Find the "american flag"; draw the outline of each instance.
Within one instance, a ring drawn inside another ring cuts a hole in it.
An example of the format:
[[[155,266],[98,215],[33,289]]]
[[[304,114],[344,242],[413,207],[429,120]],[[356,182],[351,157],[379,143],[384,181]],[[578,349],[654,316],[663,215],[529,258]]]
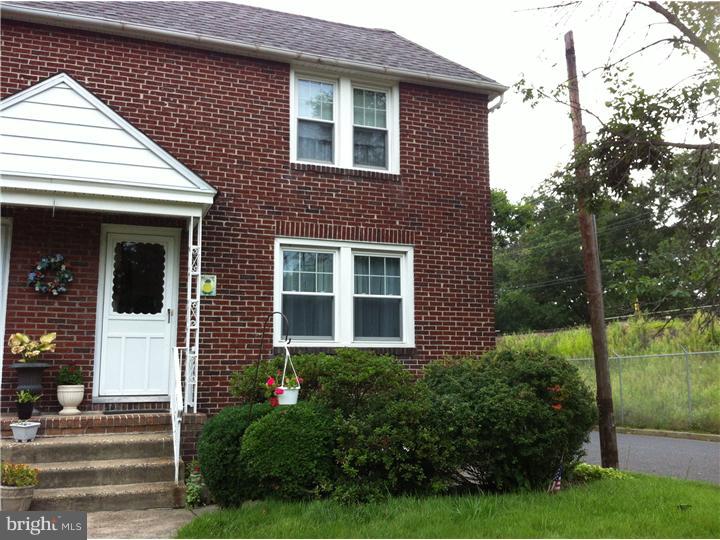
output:
[[[557,470],[549,486],[547,492],[550,494],[558,493],[561,489],[561,484],[562,476],[564,469],[562,463]]]

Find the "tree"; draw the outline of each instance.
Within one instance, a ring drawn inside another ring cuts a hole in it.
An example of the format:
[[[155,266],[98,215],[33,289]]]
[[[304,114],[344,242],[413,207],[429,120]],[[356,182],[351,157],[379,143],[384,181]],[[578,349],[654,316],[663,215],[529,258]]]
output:
[[[653,256],[643,263],[660,283],[655,289],[667,289],[653,302],[656,309],[670,305],[673,299],[681,298],[696,305],[711,305],[708,312],[715,315],[719,313],[720,274],[717,269],[720,246],[720,216],[718,212],[720,192],[720,145],[717,140],[720,127],[720,66],[717,61],[720,48],[720,3],[671,2],[665,6],[655,2],[637,1],[630,5],[626,19],[637,6],[658,17],[670,27],[666,36],[599,68],[610,95],[605,111],[587,111],[600,125],[590,142],[577,150],[568,164],[554,175],[553,188],[562,197],[582,197],[594,211],[600,214],[610,201],[625,201],[642,198],[646,185],[652,195],[654,217],[658,227],[665,227],[670,238],[666,238]],[[628,63],[644,50],[667,44],[679,53],[699,60],[697,71],[679,81],[670,79],[662,89],[651,92],[636,84]],[[526,100],[550,99],[565,103],[566,81],[551,89],[530,86],[522,80],[518,85]],[[688,138],[678,141],[669,135],[677,125],[688,125]],[[628,279],[625,284],[626,291],[632,284],[642,290],[651,284],[647,281]],[[589,168],[590,175],[576,179],[573,171],[583,167]],[[629,269],[616,261],[614,268],[618,273]]]

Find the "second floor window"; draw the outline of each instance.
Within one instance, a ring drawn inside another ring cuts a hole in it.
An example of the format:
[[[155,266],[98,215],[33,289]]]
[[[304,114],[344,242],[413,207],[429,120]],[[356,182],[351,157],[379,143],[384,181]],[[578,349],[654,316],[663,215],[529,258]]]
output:
[[[385,171],[399,173],[398,95],[396,86],[369,85],[344,77],[335,79],[294,73],[292,86],[291,161],[324,164],[342,168],[350,168]]]
[[[302,79],[298,79],[297,83],[298,101],[297,118],[297,156],[299,160],[315,161],[325,163],[334,163],[334,85],[329,83]]]

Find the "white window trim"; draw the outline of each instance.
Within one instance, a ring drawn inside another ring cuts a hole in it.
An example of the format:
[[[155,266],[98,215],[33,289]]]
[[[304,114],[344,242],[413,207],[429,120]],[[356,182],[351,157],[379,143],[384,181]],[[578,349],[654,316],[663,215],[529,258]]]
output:
[[[291,67],[290,80],[290,160],[294,163],[320,165],[363,171],[399,174],[400,164],[399,105],[399,87],[397,82],[390,83],[345,76],[333,76],[305,70],[297,71]],[[297,129],[298,113],[296,88],[298,79],[306,79],[334,84],[333,108],[334,136],[333,163],[305,160],[298,160],[297,155]],[[354,87],[370,90],[387,92],[387,120],[387,168],[354,166],[353,161],[354,118],[353,111],[353,91]]]
[[[308,340],[292,339],[292,345],[311,348],[315,347],[328,348],[346,347],[367,348],[415,348],[413,247],[408,245],[399,245],[320,240],[300,238],[277,237],[274,244],[274,310],[282,312],[283,261],[282,248],[331,250],[335,251],[333,271],[334,297],[334,340]],[[353,304],[354,300],[354,254],[385,256],[400,256],[401,272],[401,288],[403,312],[402,317],[402,340],[354,340]],[[282,346],[282,320],[278,315],[274,322],[274,346]]]

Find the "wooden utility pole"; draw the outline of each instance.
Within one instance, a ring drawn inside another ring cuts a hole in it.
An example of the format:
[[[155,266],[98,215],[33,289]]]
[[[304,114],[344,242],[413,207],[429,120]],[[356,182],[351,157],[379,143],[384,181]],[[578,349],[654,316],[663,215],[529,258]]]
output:
[[[587,296],[589,308],[591,331],[596,373],[597,401],[599,416],[599,429],[602,467],[618,468],[618,455],[613,406],[604,311],[603,293],[597,235],[594,216],[588,213],[584,196],[578,195],[579,219]],[[587,143],[586,132],[582,122],[573,32],[565,33],[565,43],[569,94],[574,141],[575,150]],[[576,169],[576,175],[580,183],[589,177],[589,169],[584,165]]]

